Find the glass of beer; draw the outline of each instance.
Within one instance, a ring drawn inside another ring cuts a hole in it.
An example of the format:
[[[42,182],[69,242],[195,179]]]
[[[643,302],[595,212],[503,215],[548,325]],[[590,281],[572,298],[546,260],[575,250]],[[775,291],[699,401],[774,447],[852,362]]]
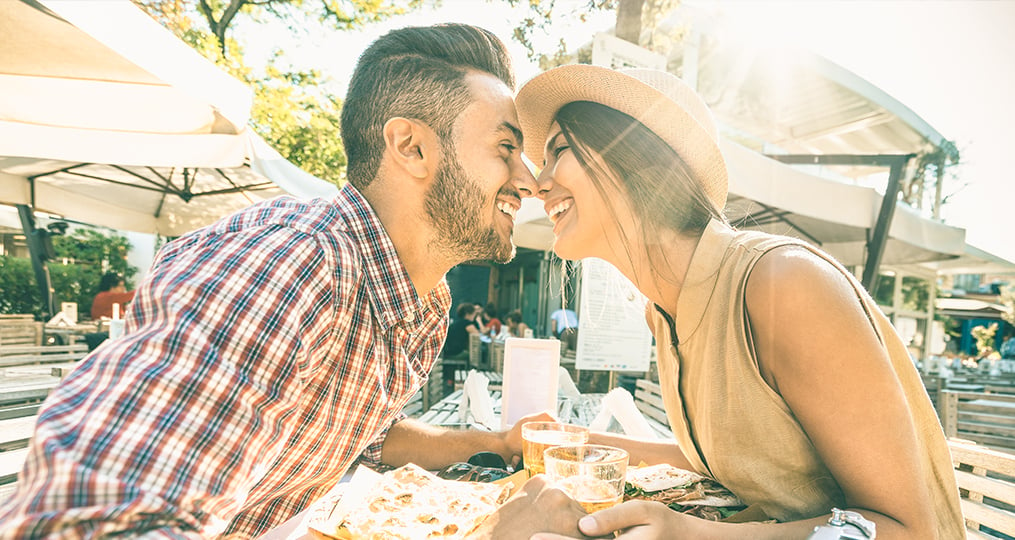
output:
[[[545,472],[543,460],[544,452],[547,448],[563,445],[587,444],[589,435],[586,427],[554,422],[528,422],[522,425],[523,451],[523,459],[526,470],[530,477]]]
[[[554,447],[546,450],[544,457],[546,473],[555,484],[571,496],[589,513],[608,508],[620,503],[624,497],[626,472],[629,459],[629,453],[622,449],[608,446],[583,444],[579,445]]]

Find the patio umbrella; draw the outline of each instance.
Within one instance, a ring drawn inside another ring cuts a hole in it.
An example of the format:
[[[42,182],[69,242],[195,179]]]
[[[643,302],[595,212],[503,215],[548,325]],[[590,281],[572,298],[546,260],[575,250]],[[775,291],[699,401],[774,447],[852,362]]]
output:
[[[252,96],[250,89],[215,66],[127,0],[82,2],[77,0],[16,0],[0,2],[0,202],[57,214],[75,220],[118,229],[177,236],[258,201],[288,193],[302,197],[329,196],[338,188],[301,171],[286,161],[246,127]],[[22,217],[27,232],[32,238],[34,224]]]

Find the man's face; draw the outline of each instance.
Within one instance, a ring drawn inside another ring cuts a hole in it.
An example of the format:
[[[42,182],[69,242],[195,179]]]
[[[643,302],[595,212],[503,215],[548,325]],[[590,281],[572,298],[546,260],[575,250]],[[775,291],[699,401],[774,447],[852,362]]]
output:
[[[490,260],[501,263],[511,261],[515,251],[511,238],[515,216],[520,206],[520,198],[535,193],[535,179],[521,159],[521,134],[510,89],[497,78],[485,73],[470,72],[465,79],[474,100],[460,114],[454,123],[452,141],[442,141],[442,162],[426,198],[425,209],[437,232],[436,247],[454,255],[461,260]]]

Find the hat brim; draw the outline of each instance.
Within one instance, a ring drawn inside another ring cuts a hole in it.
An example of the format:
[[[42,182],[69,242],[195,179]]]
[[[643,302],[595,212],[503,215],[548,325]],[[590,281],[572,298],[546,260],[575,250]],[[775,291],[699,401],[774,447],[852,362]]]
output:
[[[724,159],[716,141],[689,112],[659,90],[631,76],[609,68],[583,64],[573,64],[552,69],[538,75],[526,83],[518,92],[516,102],[520,125],[524,135],[524,150],[530,160],[541,166],[544,162],[544,145],[551,125],[559,109],[570,102],[585,101],[599,103],[629,115],[643,124],[670,146],[687,165],[691,173],[704,189],[706,194],[720,212],[725,205],[728,187],[728,175]]]

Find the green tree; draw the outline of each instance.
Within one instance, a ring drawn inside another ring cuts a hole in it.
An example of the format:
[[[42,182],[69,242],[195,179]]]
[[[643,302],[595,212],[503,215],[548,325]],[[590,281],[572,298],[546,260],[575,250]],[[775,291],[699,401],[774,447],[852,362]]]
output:
[[[977,351],[977,358],[983,358],[994,352],[994,347],[995,335],[998,328],[998,323],[992,323],[988,326],[977,326],[971,329],[971,336],[975,339]]]
[[[98,285],[102,275],[107,272],[116,272],[123,276],[128,288],[132,288],[132,281],[138,270],[127,263],[126,256],[131,246],[126,238],[114,233],[107,235],[92,229],[75,229],[67,235],[53,237],[53,245],[56,258],[48,263],[55,302],[74,302],[78,304],[79,316],[83,318],[89,314],[92,300],[98,289]],[[2,255],[0,259],[0,313],[30,313],[40,318],[44,312],[42,299],[35,282],[35,276],[29,259]]]
[[[229,26],[234,23],[237,15],[245,14],[256,19],[269,15],[289,20],[300,14],[307,15],[320,11],[319,19],[329,21],[337,28],[360,24],[402,12],[391,2],[361,0],[354,2],[287,0],[264,0],[256,2],[244,0],[135,0],[133,1],[179,37],[233,76],[249,85],[255,93],[250,122],[253,129],[288,160],[309,173],[338,185],[343,182],[346,157],[340,139],[341,100],[325,89],[325,80],[317,70],[298,71],[280,67],[278,54],[271,58],[260,74],[245,63],[242,49],[236,41],[227,37]],[[376,16],[368,16],[369,8],[376,3]],[[339,4],[348,5],[345,11],[339,9]]]
[[[244,18],[256,22],[263,22],[273,19],[283,21],[293,32],[304,31],[305,24],[313,22],[338,31],[356,28],[419,8],[423,0],[132,0],[174,33],[234,76],[251,86],[255,96],[251,117],[252,128],[284,157],[306,171],[339,185],[343,182],[346,158],[340,139],[340,120],[341,100],[325,90],[323,77],[316,70],[296,71],[282,67],[278,53],[270,59],[262,74],[258,75],[245,62],[242,49],[230,36],[238,21]],[[663,18],[678,5],[677,0],[586,0],[574,14],[584,21],[590,11],[617,9],[617,35],[638,44],[645,31],[654,29]],[[527,5],[528,15],[514,32],[514,37],[528,49],[530,58],[539,57],[545,68],[563,62],[568,56],[563,39],[554,55],[537,55],[530,40],[534,31],[548,31],[552,22],[557,0],[500,0],[514,6]]]

